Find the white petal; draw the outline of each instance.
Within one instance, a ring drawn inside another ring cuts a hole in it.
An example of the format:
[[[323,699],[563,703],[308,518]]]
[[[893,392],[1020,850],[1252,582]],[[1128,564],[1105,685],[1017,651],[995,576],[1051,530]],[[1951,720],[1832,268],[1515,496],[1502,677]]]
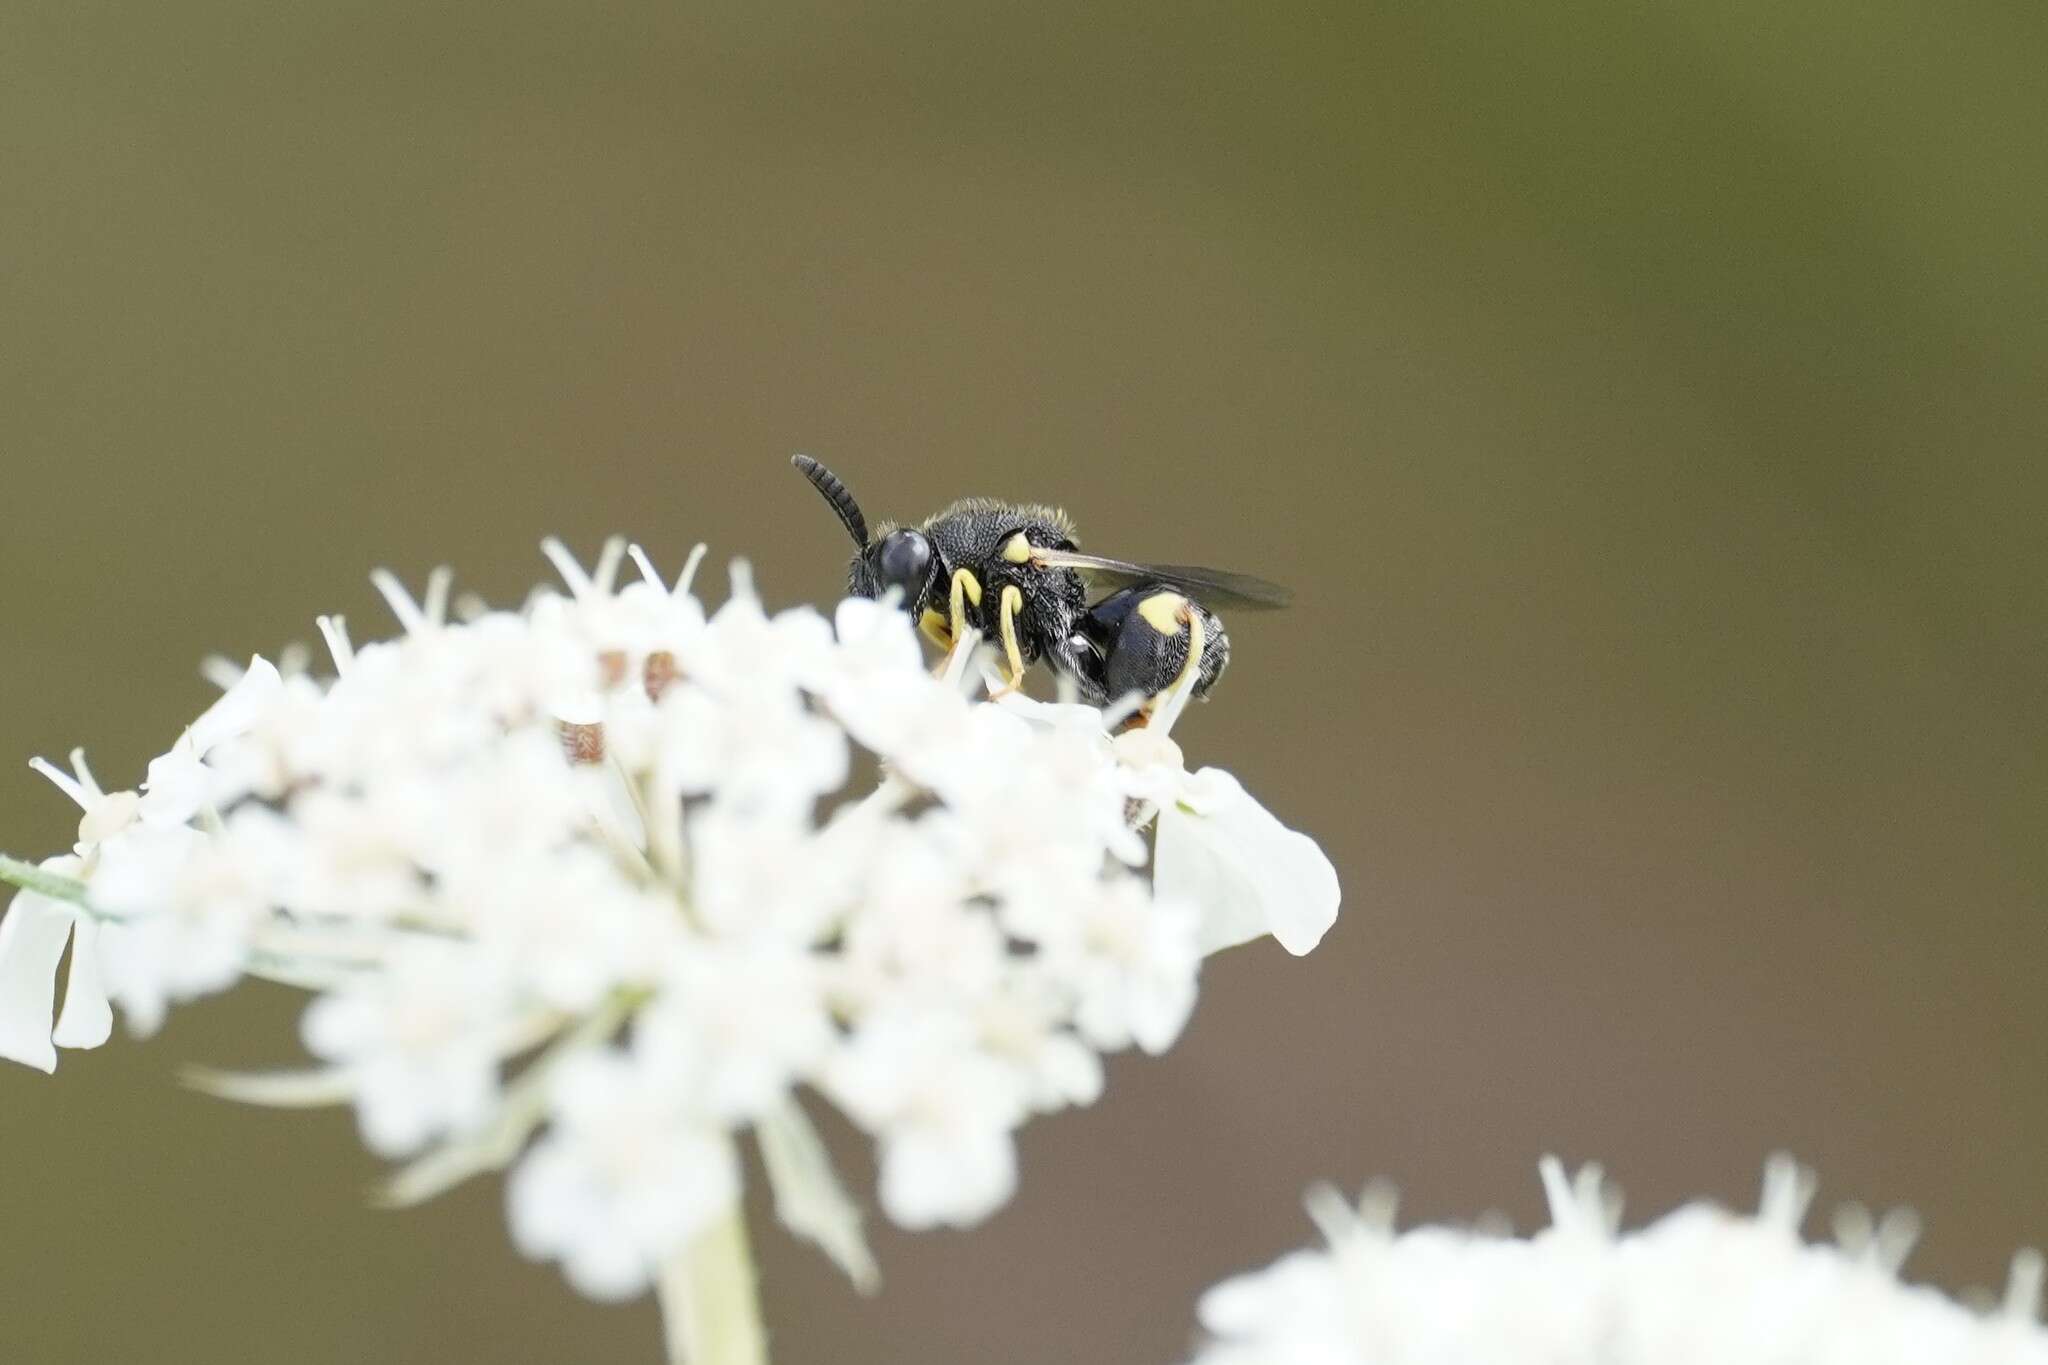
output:
[[[207,771],[196,749],[182,737],[170,751],[150,761],[139,807],[141,818],[157,826],[175,827],[190,821],[204,806],[207,793]]]
[[[902,1227],[914,1230],[945,1224],[966,1228],[982,1221],[1008,1200],[1016,1185],[1016,1155],[1010,1134],[1003,1128],[936,1130],[912,1126],[885,1136],[882,1144],[879,1195],[884,1210]]]
[[[33,892],[18,892],[0,927],[0,1056],[52,1073],[56,1062],[51,1025],[55,1004],[56,972],[76,915],[69,906]]]
[[[1207,954],[1270,932],[1288,952],[1301,956],[1315,947],[1336,917],[1341,893],[1334,867],[1312,839],[1283,825],[1250,796],[1229,772],[1206,767],[1190,779],[1182,802],[1167,806],[1159,817],[1154,890],[1159,897],[1184,899],[1202,909],[1201,948]]]
[[[1164,1054],[1178,1038],[1193,1010],[1197,994],[1195,977],[1191,974],[1183,978],[1165,980],[1155,983],[1135,983],[1131,986],[1130,1023],[1132,1037],[1141,1049],[1152,1055]]]
[[[55,1044],[68,1048],[92,1048],[104,1044],[111,1035],[112,1011],[101,982],[98,949],[100,924],[89,916],[76,916],[70,968],[64,1002],[53,1036]]]
[[[584,1219],[583,1202],[565,1140],[550,1136],[535,1146],[506,1182],[507,1223],[516,1247],[531,1259],[549,1259],[571,1242]]]
[[[995,703],[1010,712],[1041,725],[1052,728],[1071,727],[1090,734],[1104,735],[1103,711],[1091,705],[1068,702],[1049,702],[1033,698],[1020,691],[1007,693],[995,698]],[[992,670],[983,669],[984,682],[992,694],[998,692],[1003,685]]]
[[[416,1153],[430,1141],[439,1126],[432,1108],[432,1095],[421,1078],[397,1072],[397,1068],[371,1068],[371,1074],[364,1077],[355,1098],[358,1127],[366,1147],[378,1155],[393,1159]]]
[[[870,599],[848,597],[834,611],[834,631],[842,647],[852,646],[871,654],[875,665],[889,667],[907,675],[920,666],[921,656],[916,636],[909,625],[907,614],[896,607]]]
[[[188,733],[193,748],[200,757],[225,740],[247,732],[283,690],[282,679],[276,667],[260,656],[254,656],[241,679],[192,724]]]
[[[644,1292],[652,1278],[652,1270],[638,1248],[620,1240],[601,1236],[587,1237],[575,1244],[564,1259],[564,1271],[573,1286],[588,1297],[601,1302],[622,1302]]]

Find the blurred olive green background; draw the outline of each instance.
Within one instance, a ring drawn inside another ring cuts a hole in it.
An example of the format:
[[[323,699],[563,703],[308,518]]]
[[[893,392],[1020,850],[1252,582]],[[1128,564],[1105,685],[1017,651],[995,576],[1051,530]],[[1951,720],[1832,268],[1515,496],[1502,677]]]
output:
[[[1912,1270],[1952,1288],[1999,1279],[2012,1246],[2047,1239],[2046,667],[2048,10],[2018,3],[1198,6],[575,3],[10,3],[0,4],[0,848],[41,855],[69,842],[74,815],[22,762],[86,743],[103,777],[128,784],[208,697],[194,664],[309,637],[317,610],[382,622],[365,571],[450,563],[500,601],[545,575],[535,541],[629,532],[674,566],[695,538],[750,557],[779,601],[829,596],[846,546],[787,454],[830,459],[878,515],[915,515],[967,491],[1064,501],[1093,549],[1246,568],[1298,585],[1297,610],[1236,621],[1233,674],[1181,736],[1323,841],[1345,878],[1345,917],[1310,959],[1255,945],[1212,961],[1194,1024],[1169,1057],[1119,1059],[1102,1103],[1028,1128],[1019,1198],[972,1234],[879,1235],[886,1292],[861,1301],[808,1249],[760,1232],[778,1362],[1173,1362],[1188,1345],[1199,1288],[1310,1238],[1297,1198],[1314,1178],[1397,1177],[1415,1218],[1538,1213],[1537,1156],[1606,1160],[1643,1216],[1697,1193],[1748,1203],[1764,1155],[1784,1146],[1822,1168],[1823,1201],[1913,1202],[1931,1226]],[[0,1361],[651,1361],[654,1310],[590,1305],[509,1249],[494,1181],[408,1214],[366,1209],[373,1173],[344,1115],[246,1112],[180,1091],[177,1064],[291,1061],[292,1000],[258,987],[180,1013],[161,1038],[0,1073]]]

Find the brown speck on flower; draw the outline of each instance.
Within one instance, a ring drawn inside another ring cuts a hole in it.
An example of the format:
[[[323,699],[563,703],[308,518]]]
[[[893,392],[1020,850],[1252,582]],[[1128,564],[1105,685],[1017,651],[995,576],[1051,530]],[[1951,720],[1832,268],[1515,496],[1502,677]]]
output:
[[[602,684],[607,689],[614,688],[623,682],[627,676],[629,661],[625,652],[617,650],[609,650],[599,653],[598,660]]]
[[[597,723],[557,722],[565,754],[573,764],[594,764],[602,761],[605,754],[604,727]]]
[[[680,672],[675,655],[666,650],[650,653],[645,662],[643,673],[643,685],[650,700],[659,701],[662,695],[680,679]]]

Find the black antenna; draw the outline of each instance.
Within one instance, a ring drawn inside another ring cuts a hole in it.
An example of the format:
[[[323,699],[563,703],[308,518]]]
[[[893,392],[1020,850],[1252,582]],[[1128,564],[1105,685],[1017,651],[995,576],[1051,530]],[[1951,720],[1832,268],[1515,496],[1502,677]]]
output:
[[[855,498],[842,481],[820,462],[805,454],[792,455],[792,463],[822,495],[834,509],[859,548],[865,549],[868,544],[868,531],[864,516]]]

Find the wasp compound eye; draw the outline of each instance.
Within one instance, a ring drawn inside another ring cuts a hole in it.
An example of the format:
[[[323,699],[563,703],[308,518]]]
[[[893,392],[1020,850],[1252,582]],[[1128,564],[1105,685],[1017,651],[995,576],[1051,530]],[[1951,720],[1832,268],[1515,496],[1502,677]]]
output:
[[[914,530],[899,530],[886,536],[878,546],[877,569],[883,587],[893,586],[901,589],[905,603],[916,601],[928,575],[932,557],[931,545],[926,536]]]

